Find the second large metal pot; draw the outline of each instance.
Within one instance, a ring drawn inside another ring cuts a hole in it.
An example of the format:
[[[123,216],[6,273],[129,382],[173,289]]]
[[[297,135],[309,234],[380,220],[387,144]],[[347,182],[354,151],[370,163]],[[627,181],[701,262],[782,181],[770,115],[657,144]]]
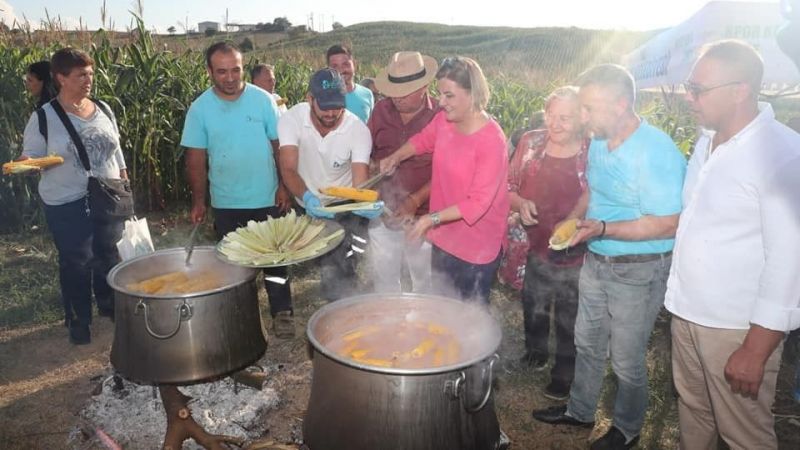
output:
[[[304,443],[312,450],[489,450],[500,448],[500,431],[492,399],[492,373],[501,336],[500,328],[484,308],[445,297],[414,295],[366,295],[338,301],[325,306],[314,314],[308,323],[308,336],[314,349],[311,395],[303,427]],[[364,324],[390,323],[393,319],[431,321],[443,324],[458,334],[463,352],[459,361],[448,366],[423,369],[383,368],[359,364],[332,351],[326,344],[335,336]]]
[[[267,348],[262,330],[256,287],[256,270],[234,266],[218,260],[213,247],[196,247],[189,267],[185,266],[186,252],[181,248],[162,250],[121,263],[111,270],[108,276],[109,285],[115,290],[115,331],[111,354],[111,362],[117,372],[130,380],[146,383],[187,383],[209,379],[230,373],[245,367],[260,358]],[[181,295],[146,295],[130,290],[130,285],[152,277],[176,271],[212,271],[221,283],[213,289]]]

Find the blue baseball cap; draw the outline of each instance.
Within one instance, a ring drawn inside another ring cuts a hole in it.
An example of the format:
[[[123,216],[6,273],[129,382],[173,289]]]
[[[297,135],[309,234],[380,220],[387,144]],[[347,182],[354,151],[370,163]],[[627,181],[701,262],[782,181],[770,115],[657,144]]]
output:
[[[345,108],[345,99],[346,91],[343,80],[337,71],[328,68],[324,68],[314,73],[311,79],[309,88],[311,95],[316,101],[320,109],[324,110],[341,109]]]

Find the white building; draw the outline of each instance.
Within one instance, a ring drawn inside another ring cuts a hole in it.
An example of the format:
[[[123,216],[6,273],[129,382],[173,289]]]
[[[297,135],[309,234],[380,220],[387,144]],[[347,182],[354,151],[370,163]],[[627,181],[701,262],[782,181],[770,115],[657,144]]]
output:
[[[246,24],[228,23],[227,26],[227,30],[230,31],[245,31],[247,32],[252,31],[256,31],[256,24]]]
[[[207,29],[212,29],[216,31],[220,31],[221,27],[219,22],[207,21],[203,21],[205,22],[199,22],[198,25],[198,29],[199,33],[205,33]]]

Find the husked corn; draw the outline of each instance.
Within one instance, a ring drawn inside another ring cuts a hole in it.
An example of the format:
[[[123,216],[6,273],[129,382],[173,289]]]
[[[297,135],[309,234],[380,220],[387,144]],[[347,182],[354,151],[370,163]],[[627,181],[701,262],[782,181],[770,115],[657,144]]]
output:
[[[329,196],[365,202],[374,202],[378,200],[379,195],[377,191],[366,189],[359,189],[350,187],[336,186],[334,187],[329,187],[320,189],[321,193]]]
[[[550,239],[549,240],[549,247],[554,250],[562,250],[567,248],[571,239],[577,232],[577,227],[578,219],[571,219],[562,222],[556,226]]]
[[[38,158],[31,158],[19,161],[14,161],[3,164],[2,171],[4,175],[15,173],[20,173],[39,168],[39,169],[62,164],[63,164],[64,160],[62,156],[49,156]]]

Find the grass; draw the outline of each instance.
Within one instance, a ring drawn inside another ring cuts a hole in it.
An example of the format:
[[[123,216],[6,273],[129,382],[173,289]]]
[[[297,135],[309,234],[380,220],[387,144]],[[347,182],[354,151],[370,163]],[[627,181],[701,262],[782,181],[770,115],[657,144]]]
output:
[[[56,252],[49,233],[42,230],[21,234],[0,236],[0,290],[4,294],[0,296],[0,328],[4,328],[26,324],[47,323],[59,320],[63,317],[58,284],[58,269]]]

